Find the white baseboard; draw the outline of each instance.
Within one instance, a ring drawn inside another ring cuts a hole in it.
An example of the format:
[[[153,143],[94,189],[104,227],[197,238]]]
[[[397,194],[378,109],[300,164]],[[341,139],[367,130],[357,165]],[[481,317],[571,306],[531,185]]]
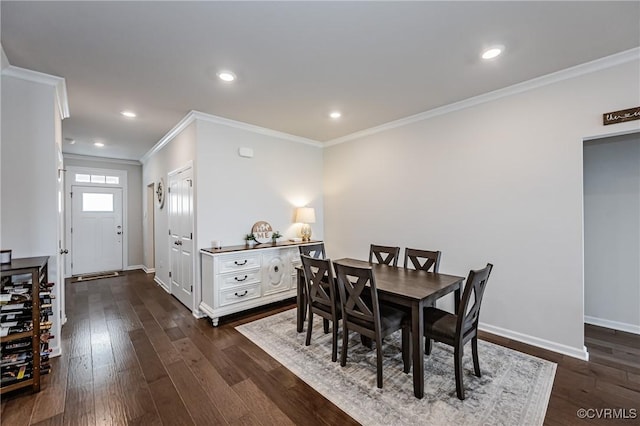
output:
[[[206,317],[206,314],[202,312],[201,311],[196,309],[192,311],[192,315],[196,318],[199,319]]]
[[[586,347],[580,349],[528,335],[520,333],[510,330],[482,323],[479,324],[479,329],[486,332],[541,348],[566,355],[586,361],[590,358]]]
[[[55,347],[49,355],[50,358],[61,356],[62,352],[60,347]]]
[[[588,324],[599,326],[620,331],[636,334],[640,334],[640,325],[635,325],[616,321],[608,320],[590,316],[584,315],[584,322]]]
[[[143,271],[147,274],[155,273],[155,268],[149,268],[145,266],[143,266]]]
[[[161,281],[157,275],[154,277],[154,281],[162,288],[168,293],[171,294],[169,288],[162,280]]]
[[[129,265],[124,269],[125,271],[136,270],[143,270],[145,269],[144,265]]]

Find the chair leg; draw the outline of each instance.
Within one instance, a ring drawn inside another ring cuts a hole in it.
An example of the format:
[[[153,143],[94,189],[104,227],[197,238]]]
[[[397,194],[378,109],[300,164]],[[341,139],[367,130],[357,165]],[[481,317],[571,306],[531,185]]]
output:
[[[310,344],[312,330],[313,318],[313,313],[310,308],[308,314],[308,319],[307,332],[306,337],[305,346],[309,346]]]
[[[425,338],[425,344],[424,351],[425,355],[429,355],[431,354],[432,346],[432,339],[428,338]]]
[[[463,352],[463,348],[461,344],[457,344],[454,350],[454,359],[455,373],[456,391],[457,397],[461,400],[465,399],[464,393],[463,380],[462,362]]]
[[[481,377],[481,373],[479,364],[478,351],[478,343],[477,336],[472,338],[472,353],[474,368],[474,372],[477,377]]]
[[[410,373],[411,363],[411,355],[412,357],[411,347],[410,330],[406,327],[402,327],[402,346],[403,368],[403,373]]]
[[[337,333],[338,327],[338,322],[339,321],[335,320],[332,323],[332,356],[331,360],[332,362],[336,362],[337,358],[337,347],[338,331]]]
[[[343,322],[343,340],[341,354],[341,359],[340,364],[343,368],[346,364],[347,353],[348,341],[348,334],[349,332],[346,326],[346,322]]]
[[[323,325],[324,333],[327,334],[329,333],[329,320],[325,318],[323,318]]]
[[[376,338],[376,344],[377,370],[376,375],[377,373],[377,385],[378,389],[383,387],[382,364],[383,359],[382,356],[382,339],[378,338]]]
[[[364,335],[361,335],[361,341],[362,345],[370,349],[373,347],[372,344],[372,339]]]

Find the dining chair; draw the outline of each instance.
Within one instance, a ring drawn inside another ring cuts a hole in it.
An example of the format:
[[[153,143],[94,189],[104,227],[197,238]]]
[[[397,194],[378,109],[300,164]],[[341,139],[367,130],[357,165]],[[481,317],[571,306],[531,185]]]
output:
[[[374,273],[371,266],[365,267],[352,266],[334,262],[334,267],[336,274],[341,306],[343,329],[343,337],[340,366],[346,366],[349,331],[353,331],[369,338],[376,343],[377,379],[377,388],[383,388],[382,363],[382,344],[383,338],[402,328],[402,354],[404,371],[408,371],[410,363],[410,328],[405,320],[405,313],[401,310],[379,303]]]
[[[424,337],[430,341],[425,349],[425,355],[429,355],[431,351],[431,340],[441,342],[454,348],[454,360],[456,391],[457,397],[461,400],[465,399],[463,383],[462,367],[463,347],[471,339],[474,372],[477,377],[481,377],[478,354],[477,341],[477,334],[481,302],[493,265],[489,263],[485,268],[478,270],[471,270],[468,276],[457,315],[432,307],[426,308],[424,312]],[[473,304],[471,305],[473,295]]]
[[[320,315],[323,319],[324,332],[328,333],[328,324],[330,320],[332,324],[332,363],[337,360],[338,321],[341,317],[335,282],[333,275],[331,259],[319,259],[306,255],[302,254],[301,257],[303,268],[307,298],[308,312],[308,322],[305,346],[309,346],[311,338],[314,314]]]
[[[421,270],[435,272],[439,272],[439,266],[441,255],[441,251],[432,251],[408,248],[405,248],[404,264],[404,268],[409,267],[408,262],[411,261],[411,264],[415,270]]]
[[[319,258],[323,259],[326,258],[324,243],[320,243],[301,245],[299,247],[299,251],[301,255],[305,255],[310,256],[314,258]]]
[[[382,264],[393,266],[397,266],[397,264],[400,252],[400,247],[386,246],[371,244],[370,247],[369,258],[369,262],[372,263],[373,261],[373,257],[375,256],[377,263]]]

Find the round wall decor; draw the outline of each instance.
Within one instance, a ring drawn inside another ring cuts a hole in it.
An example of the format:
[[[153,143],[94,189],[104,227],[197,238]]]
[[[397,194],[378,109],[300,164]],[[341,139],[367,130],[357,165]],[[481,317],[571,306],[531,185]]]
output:
[[[252,232],[255,237],[257,242],[261,244],[266,243],[271,241],[273,233],[273,229],[269,223],[264,221],[259,221],[254,224],[252,228]]]
[[[166,189],[165,184],[163,178],[160,178],[156,185],[156,192],[155,190],[158,205],[161,210],[164,206]]]

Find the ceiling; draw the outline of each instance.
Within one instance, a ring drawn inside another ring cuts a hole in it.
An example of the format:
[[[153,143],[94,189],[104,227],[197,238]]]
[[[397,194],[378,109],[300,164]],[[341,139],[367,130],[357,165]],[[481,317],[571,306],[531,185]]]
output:
[[[0,2],[2,46],[11,65],[66,78],[71,117],[63,121],[64,153],[138,160],[192,109],[323,142],[629,49],[640,46],[640,2],[482,2],[55,2]],[[486,62],[480,58],[481,49],[496,43],[506,46],[504,55]],[[231,69],[238,77],[234,83],[222,83],[215,74],[221,69]],[[130,120],[119,114],[124,109],[135,111],[139,117]],[[344,115],[336,120],[327,116],[335,108]],[[96,140],[105,144],[102,149],[92,145]]]

